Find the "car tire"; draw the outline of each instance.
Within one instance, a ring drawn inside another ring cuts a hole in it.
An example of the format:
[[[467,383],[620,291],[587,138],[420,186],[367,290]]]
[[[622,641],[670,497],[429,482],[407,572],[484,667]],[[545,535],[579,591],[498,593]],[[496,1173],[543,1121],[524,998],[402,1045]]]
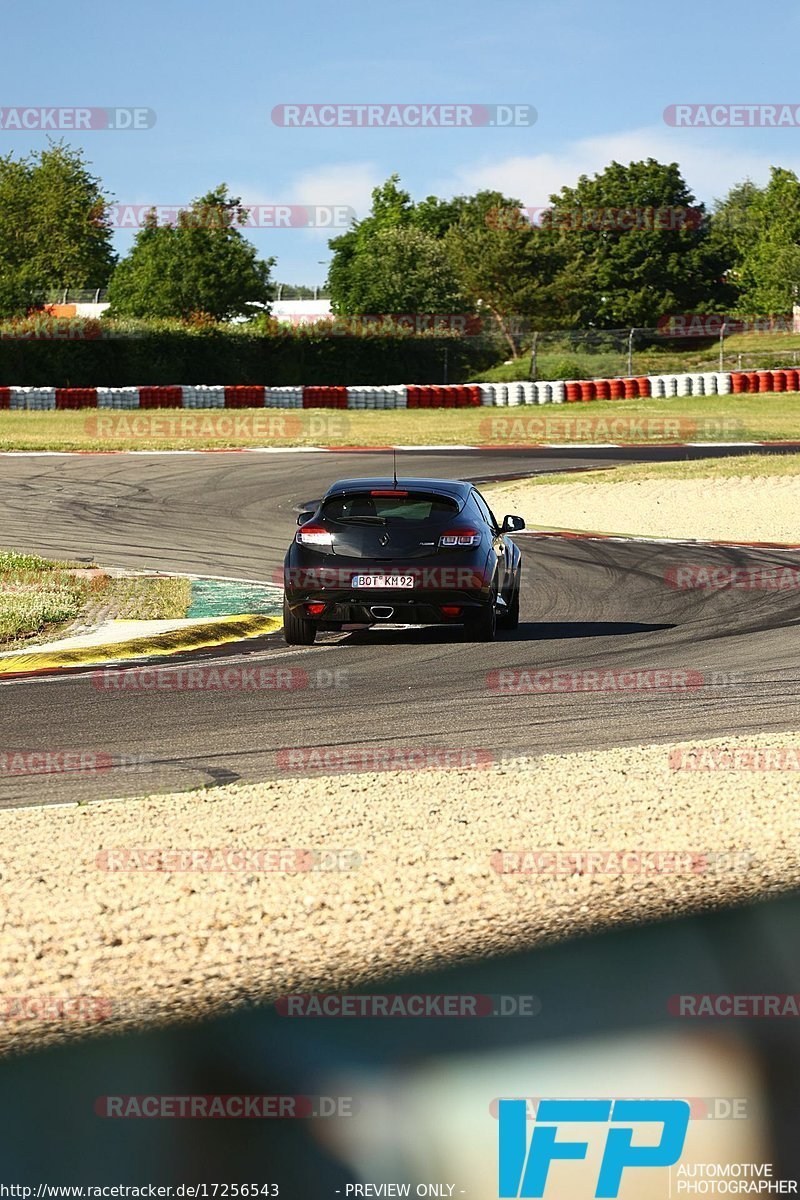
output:
[[[512,593],[511,601],[503,615],[498,618],[498,627],[507,630],[513,630],[517,629],[519,625],[520,607],[520,586],[518,581]]]
[[[314,643],[316,636],[316,626],[313,621],[294,615],[284,599],[283,612],[283,621],[284,639],[287,645],[310,645]]]
[[[482,642],[490,642],[495,640],[497,625],[496,607],[494,602],[481,608],[475,616],[470,617],[466,625],[466,632],[468,640]]]

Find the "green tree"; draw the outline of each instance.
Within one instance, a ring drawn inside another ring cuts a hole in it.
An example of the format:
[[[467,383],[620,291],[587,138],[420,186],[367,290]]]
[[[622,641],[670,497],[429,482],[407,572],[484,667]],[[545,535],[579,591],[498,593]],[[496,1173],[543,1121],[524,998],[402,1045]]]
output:
[[[457,196],[447,201],[432,195],[415,204],[395,173],[373,192],[371,214],[329,243],[333,253],[328,279],[333,310],[339,314],[420,312],[439,313],[472,311],[474,305],[468,279],[459,277],[461,257],[453,254],[450,232],[458,226],[461,238],[474,235],[480,239],[490,226],[492,213],[505,205],[519,206],[496,191],[482,191],[473,196]]]
[[[560,300],[553,288],[559,260],[550,234],[533,226],[521,215],[518,203],[505,201],[486,210],[483,222],[476,222],[473,212],[465,211],[458,223],[450,227],[445,237],[448,255],[456,277],[471,306],[482,312],[490,311],[513,357],[518,356],[523,335],[531,326],[542,328],[557,326],[562,317]]]
[[[238,227],[247,221],[247,213],[238,197],[230,197],[224,184],[193,202],[189,209],[179,214],[174,225],[158,225],[155,210],[148,214],[129,254],[117,266],[109,286],[110,315],[145,318],[188,317],[201,314],[219,321],[242,315],[253,315],[271,299],[270,271],[275,259],[259,260],[255,247],[244,238]]]
[[[48,290],[71,288],[97,288],[105,286],[115,263],[106,200],[98,179],[92,175],[80,152],[60,143],[50,143],[47,149],[20,159],[11,154],[0,158],[0,315],[19,315],[42,303]]]
[[[655,326],[661,316],[679,312],[714,311],[730,300],[731,290],[723,280],[726,263],[718,245],[711,240],[708,222],[681,175],[678,163],[664,164],[652,159],[625,165],[614,162],[592,178],[583,175],[574,188],[566,187],[551,197],[553,207],[548,217],[562,262],[556,288],[563,300],[572,325],[602,327]]]
[[[740,290],[738,305],[740,311],[748,314],[771,313],[781,314],[789,311],[800,290],[800,182],[793,171],[772,167],[769,183],[753,197],[748,209],[754,232],[745,247],[737,277]]]
[[[723,200],[716,199],[709,221],[710,229],[710,241],[718,250],[725,263],[728,276],[734,281],[738,279],[741,263],[759,238],[761,221],[757,211],[757,202],[762,192],[752,181],[746,180],[731,188]]]
[[[463,311],[464,298],[457,287],[443,241],[411,225],[404,224],[377,230],[355,256],[350,266],[348,282],[349,294],[356,306],[352,311],[371,314],[446,313]]]
[[[382,232],[408,227],[411,222],[413,207],[410,194],[399,187],[399,177],[395,173],[382,185],[372,191],[372,206],[370,214],[343,234],[328,242],[333,255],[329,269],[327,285],[330,289],[332,310],[338,314],[402,312],[408,309],[393,307],[392,293],[386,297],[377,297],[379,303],[375,307],[376,289],[370,285],[358,263],[365,256],[374,260],[373,240]]]

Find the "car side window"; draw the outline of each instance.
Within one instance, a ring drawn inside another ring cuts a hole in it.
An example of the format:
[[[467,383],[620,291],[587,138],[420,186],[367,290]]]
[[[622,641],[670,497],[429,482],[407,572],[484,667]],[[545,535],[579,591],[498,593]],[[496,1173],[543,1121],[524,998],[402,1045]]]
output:
[[[495,533],[499,532],[499,525],[484,499],[477,490],[473,490],[472,497],[481,514]]]

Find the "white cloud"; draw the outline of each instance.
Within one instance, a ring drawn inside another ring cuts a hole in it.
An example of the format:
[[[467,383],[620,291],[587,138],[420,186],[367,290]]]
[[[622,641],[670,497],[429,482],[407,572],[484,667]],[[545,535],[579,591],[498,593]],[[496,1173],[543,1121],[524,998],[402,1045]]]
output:
[[[301,172],[290,179],[289,183],[267,193],[260,187],[256,188],[243,184],[232,185],[230,190],[236,195],[241,195],[243,202],[252,205],[266,205],[283,204],[327,207],[342,206],[351,208],[360,220],[370,211],[372,190],[383,181],[383,176],[375,165],[367,162],[353,162],[340,164],[327,164]],[[323,228],[303,230],[308,236],[328,238],[340,230]]]
[[[716,197],[722,197],[732,185],[747,177],[759,184],[767,182],[770,165],[780,165],[800,172],[800,155],[790,147],[776,141],[775,150],[768,154],[755,151],[745,152],[730,140],[731,130],[720,130],[716,138],[710,138],[707,131],[653,127],[582,139],[567,144],[561,152],[519,156],[464,167],[449,179],[439,182],[438,194],[470,193],[482,188],[497,189],[520,199],[525,206],[537,207],[547,205],[550,194],[566,186],[573,186],[581,174],[594,175],[614,160],[624,163],[652,157],[662,162],[677,161],[688,184],[698,200],[709,203]]]

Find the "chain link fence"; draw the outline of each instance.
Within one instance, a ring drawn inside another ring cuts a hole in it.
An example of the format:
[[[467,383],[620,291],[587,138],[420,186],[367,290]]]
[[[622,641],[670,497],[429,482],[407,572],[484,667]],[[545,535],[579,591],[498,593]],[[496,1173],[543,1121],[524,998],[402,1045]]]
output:
[[[699,337],[696,331],[683,333],[657,327],[604,330],[588,329],[533,331],[520,343],[529,345],[529,356],[518,360],[519,372],[515,377],[534,380],[603,378],[681,372],[696,372],[791,366],[800,362],[800,332],[792,336],[791,317],[777,329],[744,330],[744,336],[755,343],[764,334],[769,334],[770,347],[762,349],[742,345],[741,328],[720,322],[718,332]]]

